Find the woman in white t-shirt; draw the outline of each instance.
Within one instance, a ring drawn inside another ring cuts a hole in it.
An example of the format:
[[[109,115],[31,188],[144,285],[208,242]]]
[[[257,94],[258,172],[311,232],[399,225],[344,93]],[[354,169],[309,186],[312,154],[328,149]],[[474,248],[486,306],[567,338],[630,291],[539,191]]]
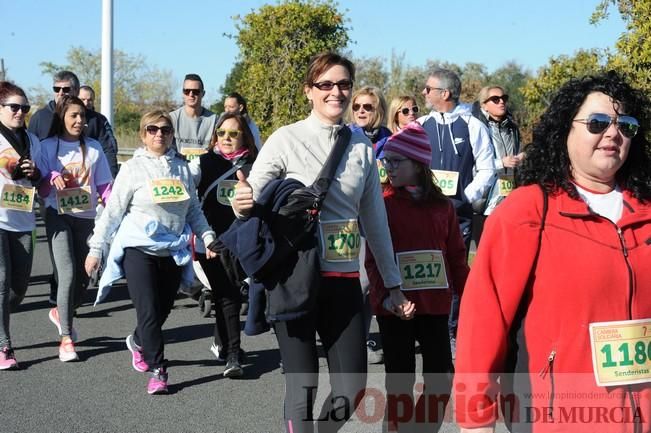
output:
[[[33,257],[32,231],[35,227],[35,219],[33,211],[34,188],[32,183],[39,180],[41,174],[33,161],[38,156],[39,142],[37,137],[27,132],[25,126],[25,118],[30,109],[29,103],[23,90],[10,82],[0,81],[0,370],[17,369],[18,365],[13,352],[9,329],[10,310],[21,302],[27,289]]]
[[[77,339],[72,324],[75,307],[81,304],[89,278],[84,269],[84,261],[88,252],[87,239],[93,231],[98,195],[105,203],[110,194],[112,178],[109,166],[100,143],[83,135],[85,124],[85,108],[82,101],[74,96],[64,95],[57,103],[51,131],[53,135],[41,142],[42,151],[39,167],[44,177],[38,192],[44,198],[46,209],[46,232],[58,279],[57,306],[49,311],[49,318],[56,326],[61,339],[59,350],[59,359],[64,362],[79,360],[73,342]]]

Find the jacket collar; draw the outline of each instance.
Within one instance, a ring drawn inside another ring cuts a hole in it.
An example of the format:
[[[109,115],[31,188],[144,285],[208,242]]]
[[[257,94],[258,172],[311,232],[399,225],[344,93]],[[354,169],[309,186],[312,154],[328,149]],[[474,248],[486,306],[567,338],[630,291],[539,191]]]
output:
[[[617,223],[618,226],[623,227],[630,224],[647,221],[651,221],[651,205],[647,204],[643,204],[630,193],[629,189],[622,192],[623,198],[623,211],[622,216]],[[579,198],[577,199],[572,198],[564,191],[559,194],[555,194],[555,200],[558,213],[564,216],[572,218],[584,218],[594,216],[594,212],[590,209],[586,202]]]

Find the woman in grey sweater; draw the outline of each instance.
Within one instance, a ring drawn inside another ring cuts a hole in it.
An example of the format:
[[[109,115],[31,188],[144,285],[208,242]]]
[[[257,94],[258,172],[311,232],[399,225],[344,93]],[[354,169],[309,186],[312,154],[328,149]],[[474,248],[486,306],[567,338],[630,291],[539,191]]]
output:
[[[366,384],[367,363],[361,290],[359,280],[359,261],[360,233],[362,229],[377,262],[386,287],[390,289],[390,309],[402,318],[413,318],[414,307],[400,291],[401,278],[393,257],[393,251],[373,148],[363,133],[353,132],[347,149],[337,169],[320,213],[319,233],[321,282],[318,288],[318,299],[314,309],[298,319],[274,322],[286,378],[285,423],[288,432],[314,432],[313,404],[318,382],[319,365],[316,344],[316,332],[320,336],[328,362],[332,391],[322,408],[318,420],[318,432],[338,431],[353,413]],[[244,217],[249,214],[261,192],[270,181],[277,178],[292,178],[308,185],[313,183],[333,148],[340,128],[345,128],[342,119],[350,102],[354,76],[354,66],[349,60],[334,53],[324,53],[313,58],[306,74],[304,91],[312,107],[312,112],[306,119],[280,128],[269,137],[254,164],[247,180],[240,172],[233,207],[239,216]]]
[[[110,242],[111,246],[108,256],[108,263],[121,263],[128,283],[128,289],[136,310],[137,324],[134,334],[127,337],[126,344],[132,354],[132,365],[136,371],[151,373],[147,389],[149,394],[166,393],[168,377],[164,359],[162,327],[171,309],[184,272],[191,264],[189,241],[191,231],[200,236],[208,247],[206,255],[209,259],[216,256],[210,249],[216,237],[202,213],[187,161],[171,147],[173,135],[172,121],[166,112],[158,110],[144,114],[140,123],[140,135],[145,147],[135,151],[132,159],[123,164],[114,183],[112,195],[96,225],[93,235],[89,241],[90,250],[84,267],[89,274],[98,268],[103,247]],[[112,277],[119,277],[120,270]]]

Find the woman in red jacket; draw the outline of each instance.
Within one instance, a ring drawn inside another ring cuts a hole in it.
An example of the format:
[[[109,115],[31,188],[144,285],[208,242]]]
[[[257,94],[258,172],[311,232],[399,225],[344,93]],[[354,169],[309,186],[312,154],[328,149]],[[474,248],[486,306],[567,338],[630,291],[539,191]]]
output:
[[[456,417],[462,432],[493,432],[500,400],[506,423],[512,425],[513,431],[541,432],[632,433],[651,431],[651,283],[648,273],[651,257],[651,174],[649,133],[651,101],[614,72],[571,80],[560,89],[534,129],[533,142],[526,150],[526,157],[519,173],[521,185],[490,215],[463,295],[458,338],[455,384]]]
[[[381,160],[386,168],[389,181],[384,193],[384,198],[393,245],[403,282],[402,289],[388,290],[383,284],[372,254],[367,251],[366,266],[369,277],[372,310],[377,317],[384,348],[387,396],[385,419],[389,431],[414,431],[415,426],[435,433],[442,422],[451,387],[450,374],[453,370],[448,328],[448,318],[452,291],[462,292],[468,272],[464,244],[453,205],[434,183],[430,169],[431,149],[425,130],[417,122],[412,122],[390,137],[384,146],[384,156]],[[415,383],[416,343],[418,341],[423,360],[423,371],[425,390],[415,403],[412,397]],[[410,314],[405,319],[397,306],[403,304],[403,296],[409,301]],[[429,405],[434,399],[440,407]]]

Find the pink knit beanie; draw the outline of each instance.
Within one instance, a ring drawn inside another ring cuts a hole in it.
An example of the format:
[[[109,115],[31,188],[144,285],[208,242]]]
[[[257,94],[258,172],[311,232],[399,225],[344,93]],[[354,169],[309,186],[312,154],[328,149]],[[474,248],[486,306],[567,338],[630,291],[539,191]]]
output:
[[[383,152],[389,151],[394,152],[411,159],[420,162],[429,166],[431,162],[432,153],[429,139],[424,129],[419,123],[414,121],[408,124],[403,128],[388,138],[383,148]]]

